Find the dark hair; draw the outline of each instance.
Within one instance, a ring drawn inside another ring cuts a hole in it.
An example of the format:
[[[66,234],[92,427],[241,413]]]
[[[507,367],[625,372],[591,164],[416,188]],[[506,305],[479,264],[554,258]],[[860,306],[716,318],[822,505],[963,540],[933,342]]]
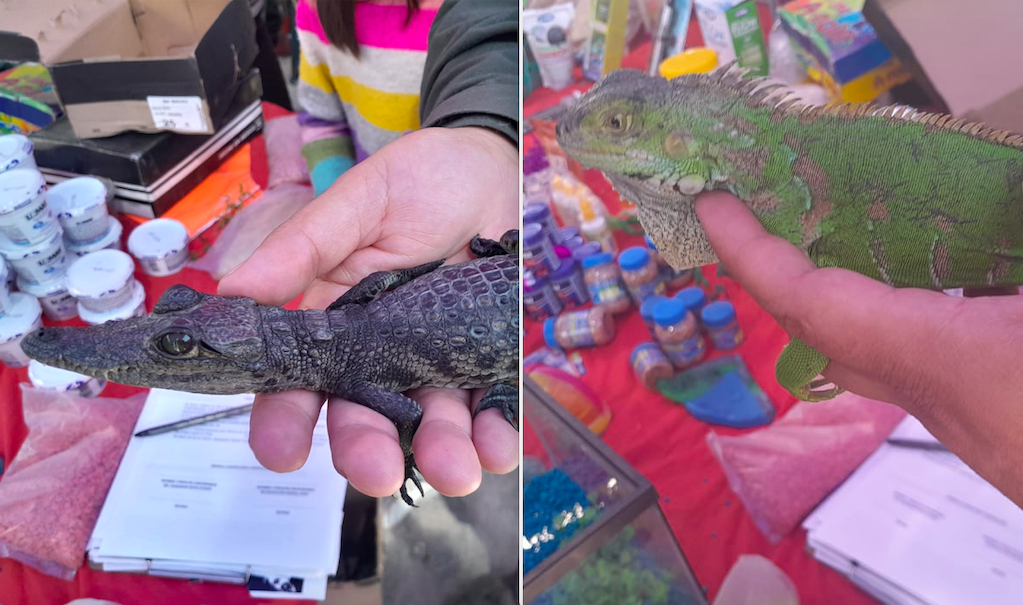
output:
[[[356,57],[360,58],[360,49],[355,32],[355,4],[360,0],[316,0],[316,7],[321,24],[328,39],[334,46],[348,51]],[[412,17],[419,8],[419,0],[406,0],[407,9],[406,26],[410,22]]]

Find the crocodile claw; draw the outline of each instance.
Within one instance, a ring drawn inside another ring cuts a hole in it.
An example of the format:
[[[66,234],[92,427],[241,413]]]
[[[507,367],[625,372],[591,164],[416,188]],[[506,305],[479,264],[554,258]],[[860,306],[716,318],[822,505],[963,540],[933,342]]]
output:
[[[400,495],[403,501],[410,506],[414,507],[418,507],[409,495],[406,486],[406,482],[411,479],[422,497],[426,495],[417,474],[418,469],[413,456],[410,455],[405,457],[405,478],[400,489]]]

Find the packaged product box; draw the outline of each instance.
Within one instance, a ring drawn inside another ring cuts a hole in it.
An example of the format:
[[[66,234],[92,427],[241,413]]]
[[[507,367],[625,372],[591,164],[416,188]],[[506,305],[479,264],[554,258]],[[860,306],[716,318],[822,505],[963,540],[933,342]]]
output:
[[[695,5],[697,18],[704,40],[704,45],[714,49],[717,53],[720,66],[735,60],[739,66],[747,69],[750,75],[764,76],[768,74],[769,62],[763,33],[755,0],[696,0]]]

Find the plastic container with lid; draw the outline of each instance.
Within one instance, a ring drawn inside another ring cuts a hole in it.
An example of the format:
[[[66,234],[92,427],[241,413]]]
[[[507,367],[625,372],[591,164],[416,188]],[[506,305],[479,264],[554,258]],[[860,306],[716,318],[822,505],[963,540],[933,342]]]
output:
[[[706,345],[694,314],[687,310],[683,303],[675,297],[661,302],[654,308],[655,336],[662,350],[675,368],[682,369],[693,365],[703,359],[706,353]]]
[[[69,257],[65,249],[62,234],[58,229],[45,239],[35,244],[28,246],[14,246],[8,245],[0,247],[0,252],[11,265],[15,272],[27,282],[32,283],[40,283],[52,280],[66,271],[69,264]]]
[[[78,306],[78,313],[82,320],[91,325],[97,325],[112,321],[120,321],[132,317],[145,315],[146,311],[144,286],[137,280],[133,280],[130,299],[122,306],[104,311],[97,312],[84,307],[79,301]]]
[[[553,243],[557,244],[562,241],[558,227],[552,212],[547,204],[543,203],[529,203],[523,209],[523,224],[537,223],[541,225],[544,231]]]
[[[706,47],[694,47],[672,56],[661,62],[658,68],[660,75],[669,80],[682,75],[693,74],[705,74],[714,70],[718,64],[718,58],[717,53],[714,49]]]
[[[79,304],[90,311],[103,312],[123,306],[132,298],[134,278],[135,264],[130,255],[120,250],[101,250],[86,255],[74,261],[67,272],[67,286],[70,293],[77,299]]]
[[[652,312],[658,303],[668,300],[668,297],[661,295],[653,295],[644,300],[640,306],[639,312],[643,321],[651,335],[654,335],[655,325]]]
[[[692,282],[694,277],[693,270],[689,269],[685,270],[675,270],[659,253],[656,246],[648,234],[644,238],[647,246],[650,250],[651,255],[659,267],[666,289],[672,290],[686,286]]]
[[[571,225],[557,229],[557,241],[563,245],[570,247],[568,244],[569,240],[577,239],[582,240],[580,228]]]
[[[145,272],[152,276],[168,276],[176,273],[187,265],[189,236],[187,229],[181,222],[173,219],[159,218],[144,223],[135,228],[128,238],[127,245],[129,252],[137,259]]]
[[[0,320],[0,362],[10,367],[24,367],[30,362],[30,358],[24,353],[21,347],[21,342],[24,336],[42,327],[42,309],[39,302],[31,295],[19,292],[11,295],[12,305]]]
[[[523,227],[520,245],[523,267],[538,276],[544,277],[558,268],[558,258],[555,253],[553,244],[541,223],[525,223]]]
[[[73,395],[83,397],[94,397],[100,394],[106,386],[107,381],[95,378],[43,364],[35,360],[31,360],[28,366],[28,377],[35,388],[67,392]]]
[[[567,312],[555,318],[550,318],[544,321],[543,332],[545,342],[550,348],[566,350],[570,349],[599,346],[609,343],[615,337],[615,321],[610,311],[602,307],[594,307],[589,309]]]
[[[626,312],[631,307],[632,302],[621,276],[621,272],[612,255],[606,251],[598,254],[587,256],[582,261],[584,279],[587,285],[592,303],[597,306],[605,307],[614,314]]]
[[[729,301],[717,301],[706,305],[701,312],[701,317],[704,328],[715,349],[728,350],[738,347],[743,339],[743,333],[738,323],[734,307]]]
[[[9,266],[6,262],[0,262],[0,318],[11,305],[10,295],[12,290],[9,278],[12,272]]]
[[[107,233],[109,226],[108,220],[109,214],[107,204],[108,192],[104,183],[95,177],[83,176],[69,179],[50,187],[46,194],[47,203],[57,217],[64,231],[65,238],[71,242],[91,242]]]
[[[525,316],[536,321],[540,321],[556,315],[562,311],[562,304],[547,279],[541,276],[536,276],[526,270],[523,280],[523,311]]]
[[[56,321],[65,321],[77,317],[77,300],[68,290],[66,283],[66,274],[62,274],[51,280],[38,283],[28,283],[19,276],[18,281],[18,289],[37,298],[41,305],[44,313],[49,319]]]
[[[17,168],[0,173],[0,237],[0,245],[10,246],[30,246],[46,239],[53,233],[59,231],[59,223],[46,202],[46,183],[41,173],[36,170],[27,168]]]
[[[585,257],[603,253],[599,243],[593,242],[587,242],[579,246],[572,249],[572,256],[581,263]]]
[[[630,355],[630,363],[638,379],[648,388],[653,390],[657,389],[658,381],[670,378],[675,374],[675,369],[666,355],[655,342],[645,342],[636,346]]]
[[[121,239],[123,232],[123,227],[120,222],[114,216],[107,215],[107,230],[99,237],[91,241],[85,242],[75,242],[65,241],[65,246],[70,255],[76,258],[81,257],[93,252],[106,249],[117,250],[121,250]]]
[[[579,198],[579,205],[581,217],[580,231],[587,240],[599,243],[603,251],[612,254],[617,254],[618,248],[613,233],[608,225],[604,216],[597,215],[593,212],[592,206],[586,198]]]
[[[570,256],[562,258],[559,268],[550,274],[549,281],[554,291],[564,308],[576,308],[584,305],[590,300],[588,288],[583,275],[580,263]]]
[[[34,145],[30,139],[24,135],[15,133],[0,136],[0,172],[21,168],[38,169],[34,156]]]
[[[619,256],[618,261],[622,274],[622,278],[635,303],[640,304],[650,296],[665,294],[665,288],[659,268],[647,249],[643,247],[638,246],[625,249]]]
[[[698,286],[692,286],[680,290],[674,297],[674,299],[681,301],[687,310],[694,314],[699,319],[700,313],[707,302],[707,298],[703,289]]]

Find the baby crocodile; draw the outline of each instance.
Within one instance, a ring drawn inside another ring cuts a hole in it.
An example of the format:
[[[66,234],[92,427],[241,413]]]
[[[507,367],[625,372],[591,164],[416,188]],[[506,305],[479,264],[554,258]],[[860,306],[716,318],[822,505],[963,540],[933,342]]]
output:
[[[149,315],[87,327],[45,327],[26,336],[21,345],[26,354],[42,363],[123,384],[211,394],[268,393],[299,389],[330,393],[376,410],[396,425],[405,459],[405,480],[411,479],[423,495],[412,450],[412,439],[422,419],[422,407],[401,393],[420,386],[487,389],[474,413],[496,407],[518,431],[519,288],[518,230],[510,230],[498,241],[475,237],[469,246],[476,259],[448,266],[441,260],[402,270],[372,273],[324,310],[289,311],[281,307],[260,305],[250,298],[209,295],[178,284],[166,290]],[[411,506],[404,480],[399,494]]]

